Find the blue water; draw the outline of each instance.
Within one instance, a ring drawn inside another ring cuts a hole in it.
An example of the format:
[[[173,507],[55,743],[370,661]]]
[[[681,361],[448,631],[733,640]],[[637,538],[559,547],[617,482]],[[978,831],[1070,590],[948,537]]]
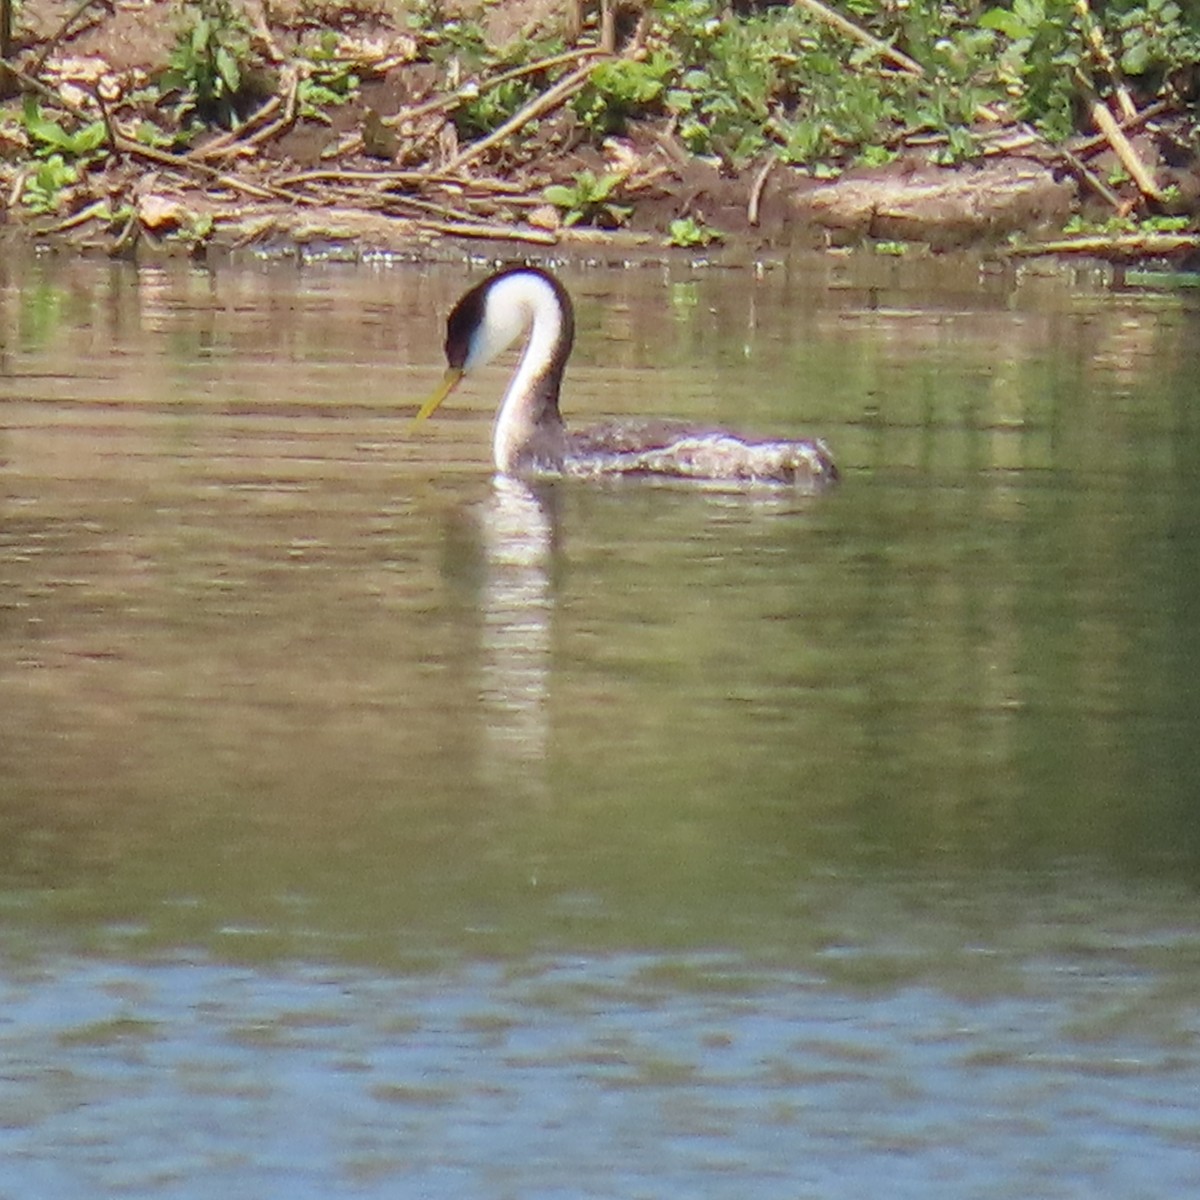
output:
[[[820,978],[785,970],[750,971],[736,955],[713,953],[675,956],[533,957],[519,968],[478,962],[410,978],[301,964],[254,970],[208,963],[125,964],[66,959],[52,973],[7,982],[4,994],[3,1175],[7,1194],[242,1196],[352,1194],[582,1196],[599,1195],[851,1195],[883,1187],[889,1195],[1187,1195],[1198,1185],[1194,1002],[1148,1032],[1129,1016],[1154,987],[1115,956],[1091,964],[1029,963],[1012,995],[967,998],[919,984],[846,993]]]

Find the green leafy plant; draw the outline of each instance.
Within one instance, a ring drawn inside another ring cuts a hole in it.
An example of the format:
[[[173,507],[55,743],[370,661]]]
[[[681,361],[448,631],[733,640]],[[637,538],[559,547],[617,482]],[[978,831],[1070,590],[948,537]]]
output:
[[[179,112],[180,118],[194,113],[204,122],[213,122],[227,128],[237,128],[243,110],[254,97],[250,79],[251,57],[249,32],[242,14],[227,0],[199,0],[190,6],[192,23],[181,32],[169,58],[169,67],[160,79],[160,86],[167,91],[178,91],[184,96]]]
[[[978,144],[974,135],[970,130],[961,126],[950,125],[946,129],[944,144],[934,149],[930,156],[933,162],[942,165],[955,165],[970,161],[978,156]]]
[[[572,185],[551,185],[545,188],[543,194],[546,201],[564,211],[564,225],[585,224],[611,228],[623,224],[628,218],[632,208],[614,202],[613,196],[625,179],[621,174],[609,173],[598,176],[587,169],[574,174]]]
[[[191,214],[178,233],[179,240],[187,245],[190,253],[194,257],[202,256],[207,248],[214,228],[214,220],[211,214],[205,213]]]
[[[107,140],[107,128],[102,120],[93,121],[72,131],[57,120],[45,115],[32,95],[27,95],[23,106],[21,122],[32,144],[35,155],[44,158],[57,154],[63,160],[87,160],[94,156]]]
[[[792,58],[787,31],[794,26],[795,16],[751,18],[743,21],[721,13],[710,0],[682,0],[670,10],[665,23],[672,36],[682,63],[688,63],[664,95],[665,108],[677,117],[679,135],[685,146],[696,154],[715,155],[739,167],[760,152],[767,140],[766,126],[774,106],[788,97],[785,70]]]
[[[1011,6],[989,8],[978,20],[979,29],[1000,35],[1000,50],[994,74],[1017,104],[1018,115],[1034,122],[1051,141],[1062,140],[1075,131],[1080,101],[1092,87],[1103,95],[1114,60],[1123,74],[1140,77],[1149,92],[1160,92],[1173,72],[1190,72],[1200,54],[1200,7],[1182,6],[1174,0],[1117,0],[1089,6],[1070,0],[1011,0]]]
[[[1182,233],[1188,231],[1193,223],[1191,218],[1187,216],[1156,215],[1144,218],[1140,224],[1140,231],[1151,233]]]
[[[103,121],[93,121],[71,130],[61,122],[46,115],[33,97],[27,95],[22,108],[21,123],[30,141],[38,163],[26,178],[22,193],[22,201],[33,213],[44,214],[56,212],[61,208],[66,191],[79,182],[82,168],[99,155],[107,140],[107,129]]]
[[[619,59],[602,62],[595,67],[586,86],[574,102],[574,109],[586,129],[596,136],[622,132],[630,118],[656,111],[677,66],[675,55],[660,47],[643,60]]]
[[[462,16],[444,19],[439,27],[432,27],[427,31],[436,46],[440,48],[441,53],[434,57],[445,59],[450,56],[457,58],[469,68],[475,67],[495,57],[492,53],[483,27],[478,20]]]
[[[1191,6],[1189,21],[1180,5],[1173,0],[1146,0],[1114,15],[1112,22],[1120,69],[1129,76],[1162,75],[1195,62],[1200,56],[1200,33],[1195,6]]]
[[[826,123],[815,117],[806,116],[792,121],[781,120],[776,122],[776,129],[781,133],[783,140],[782,145],[776,153],[783,162],[800,166],[812,165],[828,153],[832,147]]]
[[[668,227],[668,244],[676,247],[687,248],[704,247],[722,239],[723,235],[707,226],[703,221],[689,215],[671,221]]]
[[[158,125],[151,121],[143,119],[138,124],[134,130],[133,135],[136,141],[141,145],[159,149],[168,148],[174,144],[176,139],[172,134],[165,131]]]
[[[23,202],[33,213],[46,214],[57,212],[61,206],[65,191],[79,181],[78,167],[66,162],[62,154],[54,153],[41,160],[26,179],[22,195]]]
[[[859,154],[859,161],[862,165],[870,167],[880,167],[888,164],[896,160],[898,156],[897,151],[889,147],[877,145],[866,145]]]
[[[980,104],[1000,96],[992,59],[997,33],[970,25],[967,5],[879,4],[875,0],[851,6],[881,41],[873,47],[854,42],[797,6],[768,7],[738,18],[714,0],[666,0],[659,29],[680,65],[667,82],[662,106],[676,117],[677,134],[690,151],[715,156],[738,169],[767,149],[785,161],[827,175],[867,153],[882,154],[912,128],[941,133],[952,162],[973,156],[976,147],[966,133]],[[881,67],[879,45],[905,40],[921,51],[928,71],[921,77]]]
[[[1067,220],[1063,228],[1063,233],[1070,236],[1105,236],[1171,234],[1187,232],[1194,224],[1192,218],[1185,216],[1156,215],[1139,218],[1131,216],[1114,215],[1102,221],[1095,221],[1076,214]]]
[[[298,111],[302,117],[328,122],[324,109],[340,106],[352,100],[358,93],[361,81],[352,63],[340,58],[337,53],[338,37],[333,31],[325,30],[315,45],[307,51],[302,64],[302,75],[297,86]]]
[[[998,75],[1018,104],[1019,115],[1032,121],[1053,141],[1061,141],[1073,132],[1075,124],[1073,106],[1078,87],[1076,74],[1086,59],[1086,49],[1078,11],[1071,0],[1013,0],[1011,9],[993,8],[981,15],[980,26],[1002,33],[1008,42],[998,61]]]
[[[484,88],[466,96],[455,110],[453,116],[454,124],[459,137],[467,141],[491,133],[531,100],[535,94],[534,84],[526,76],[507,80],[495,86]]]

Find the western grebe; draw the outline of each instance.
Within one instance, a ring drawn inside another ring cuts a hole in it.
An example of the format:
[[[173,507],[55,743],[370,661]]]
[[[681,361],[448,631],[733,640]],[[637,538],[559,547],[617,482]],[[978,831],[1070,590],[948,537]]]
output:
[[[471,370],[484,365],[528,332],[528,339],[498,411],[493,432],[493,461],[499,474],[521,477],[555,475],[588,476],[634,475],[716,482],[788,484],[806,490],[819,490],[838,480],[838,472],[829,450],[821,440],[776,440],[744,437],[723,429],[668,420],[648,419],[622,420],[569,433],[559,411],[559,390],[574,338],[573,306],[565,289],[553,275],[537,267],[517,266],[498,271],[463,294],[448,318],[445,351],[449,367],[440,386],[419,409],[417,422],[430,416]]]

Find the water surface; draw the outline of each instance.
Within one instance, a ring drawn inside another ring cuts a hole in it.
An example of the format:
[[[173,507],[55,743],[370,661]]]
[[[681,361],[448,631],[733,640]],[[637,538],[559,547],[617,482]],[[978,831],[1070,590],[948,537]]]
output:
[[[488,471],[489,422],[504,371],[485,371],[414,435],[407,419],[440,372],[440,317],[476,272],[403,266],[132,269],[104,264],[0,264],[0,1195],[201,1196],[1180,1196],[1200,1187],[1200,950],[1197,720],[1200,317],[1191,298],[1116,290],[1093,278],[828,259],[756,272],[567,270],[580,330],[564,403],[570,421],[648,412],[828,438],[844,470],[844,486],[819,499],[644,485],[498,487]]]

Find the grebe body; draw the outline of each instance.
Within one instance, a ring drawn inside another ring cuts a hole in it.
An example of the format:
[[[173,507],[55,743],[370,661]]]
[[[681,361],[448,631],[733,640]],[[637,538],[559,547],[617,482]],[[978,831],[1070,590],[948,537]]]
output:
[[[493,461],[499,474],[521,477],[563,475],[582,477],[645,476],[743,484],[772,482],[814,491],[836,482],[839,473],[828,449],[821,440],[782,440],[745,437],[727,430],[679,421],[652,419],[621,420],[572,432],[566,429],[558,407],[562,378],[574,339],[574,312],[568,293],[554,276],[540,268],[521,266],[502,269],[464,293],[448,317],[445,351],[449,367],[439,389],[422,405],[416,420],[428,418],[468,372],[485,364],[527,334],[527,342],[499,406],[493,430]]]

